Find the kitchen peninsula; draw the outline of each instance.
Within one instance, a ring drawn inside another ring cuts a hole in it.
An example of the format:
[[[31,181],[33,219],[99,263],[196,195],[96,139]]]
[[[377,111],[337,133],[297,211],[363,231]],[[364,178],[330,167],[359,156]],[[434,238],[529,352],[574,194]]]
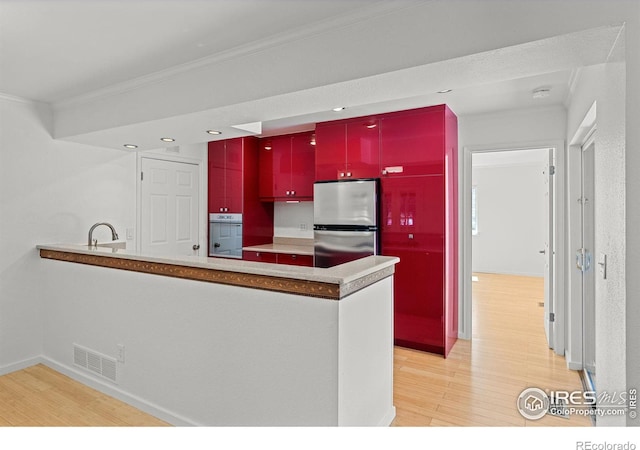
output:
[[[169,257],[146,256],[126,249],[80,245],[39,245],[41,280],[46,284],[44,340],[45,364],[177,425],[234,426],[285,426],[294,425],[345,426],[389,425],[396,414],[392,402],[393,345],[393,275],[397,257],[372,256],[327,269],[193,256]],[[76,358],[86,352],[111,369],[105,374],[100,364],[83,368]]]

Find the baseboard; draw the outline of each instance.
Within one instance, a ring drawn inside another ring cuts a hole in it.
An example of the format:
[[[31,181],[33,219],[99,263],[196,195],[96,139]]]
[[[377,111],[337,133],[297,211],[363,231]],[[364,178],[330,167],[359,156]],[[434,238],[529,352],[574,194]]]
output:
[[[8,374],[17,371],[22,370],[27,368],[38,364],[43,363],[43,359],[40,355],[35,357],[29,358],[21,361],[0,367],[0,376]]]
[[[168,410],[136,396],[130,394],[107,383],[92,377],[74,368],[61,364],[47,357],[40,357],[38,362],[73,379],[78,382],[97,390],[102,393],[122,401],[151,415],[167,422],[175,426],[203,426]]]
[[[396,416],[396,410],[395,406],[392,406],[391,408],[378,424],[377,426],[382,427],[387,427],[391,425]]]
[[[567,368],[578,371],[583,369],[583,366],[581,361],[574,361],[571,356],[571,354],[569,350],[565,350],[565,357],[564,355],[567,364]]]

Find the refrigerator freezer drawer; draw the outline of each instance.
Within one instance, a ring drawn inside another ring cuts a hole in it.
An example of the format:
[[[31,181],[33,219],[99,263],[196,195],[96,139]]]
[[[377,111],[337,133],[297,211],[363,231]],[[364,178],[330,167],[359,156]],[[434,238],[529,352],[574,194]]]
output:
[[[325,268],[334,266],[368,256],[373,255],[377,253],[377,231],[354,231],[316,230],[314,233],[315,246],[314,251],[314,266]]]

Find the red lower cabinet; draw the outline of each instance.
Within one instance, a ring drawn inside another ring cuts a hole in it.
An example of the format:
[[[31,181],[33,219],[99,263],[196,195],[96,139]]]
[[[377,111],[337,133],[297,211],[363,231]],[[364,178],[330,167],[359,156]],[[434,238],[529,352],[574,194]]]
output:
[[[277,257],[275,253],[267,252],[243,251],[243,260],[271,263],[277,263]]]
[[[445,175],[387,178],[381,180],[381,204],[382,254],[388,256],[398,256],[401,262],[395,266],[394,293],[394,336],[396,345],[447,355],[457,338],[457,293],[451,290],[457,285],[457,271],[453,261],[451,240],[456,240],[457,228],[453,226],[446,211],[453,206],[445,194],[448,180]]]
[[[284,253],[263,252],[257,251],[243,251],[243,260],[272,263],[301,266],[313,267],[313,256],[311,255],[288,254]]]
[[[280,264],[294,265],[301,266],[313,267],[313,256],[309,255],[286,254],[278,253],[277,256],[277,262]]]

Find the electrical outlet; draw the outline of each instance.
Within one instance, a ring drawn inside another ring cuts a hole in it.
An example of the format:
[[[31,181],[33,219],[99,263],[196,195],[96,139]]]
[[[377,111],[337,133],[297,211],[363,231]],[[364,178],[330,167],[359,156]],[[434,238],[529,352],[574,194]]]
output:
[[[127,228],[126,231],[126,239],[129,240],[133,240],[134,236],[134,229],[132,228]]]
[[[308,230],[307,229],[307,225],[306,223],[302,223],[299,225],[299,229],[302,231]]]
[[[125,361],[125,346],[122,344],[118,344],[117,347],[117,361],[121,363],[124,363]]]

